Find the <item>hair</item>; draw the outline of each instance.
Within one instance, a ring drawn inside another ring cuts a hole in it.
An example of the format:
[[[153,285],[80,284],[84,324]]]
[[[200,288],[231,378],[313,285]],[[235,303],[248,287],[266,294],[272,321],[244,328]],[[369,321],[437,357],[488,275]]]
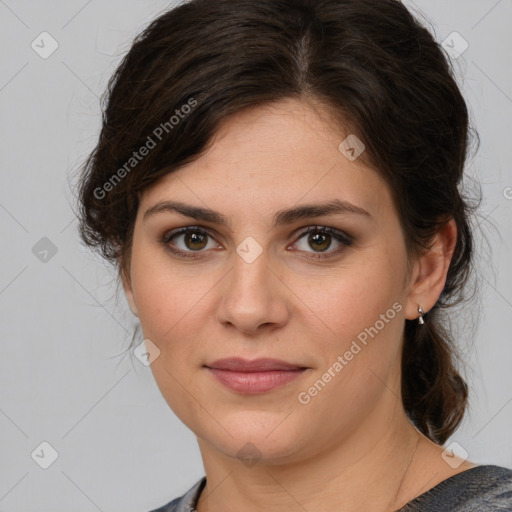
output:
[[[402,355],[402,401],[408,417],[422,433],[442,445],[461,423],[468,402],[468,389],[456,366],[458,360],[451,331],[442,319],[441,310],[460,303],[473,265],[473,239],[470,216],[474,208],[460,190],[471,134],[468,111],[447,55],[425,27],[398,0],[191,0],[161,14],[139,34],[111,77],[102,100],[102,127],[97,144],[84,163],[79,187],[80,239],[112,263],[128,278],[133,230],[141,192],[162,177],[205,154],[221,120],[243,109],[291,98],[308,101],[336,114],[343,126],[365,143],[366,148],[360,160],[378,171],[389,185],[406,241],[408,262],[429,248],[437,231],[450,219],[455,219],[458,237],[443,291],[434,307],[424,315],[425,325],[406,319]],[[142,159],[133,155],[144,146],[150,148]]]

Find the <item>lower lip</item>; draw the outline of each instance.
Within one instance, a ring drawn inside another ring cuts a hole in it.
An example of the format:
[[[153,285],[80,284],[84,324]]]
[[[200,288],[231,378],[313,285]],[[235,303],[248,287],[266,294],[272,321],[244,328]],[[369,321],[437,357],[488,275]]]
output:
[[[206,368],[212,373],[214,377],[227,387],[233,390],[247,394],[254,394],[266,392],[281,386],[297,378],[304,373],[305,369],[291,370],[279,370],[256,372],[240,372],[210,368]]]

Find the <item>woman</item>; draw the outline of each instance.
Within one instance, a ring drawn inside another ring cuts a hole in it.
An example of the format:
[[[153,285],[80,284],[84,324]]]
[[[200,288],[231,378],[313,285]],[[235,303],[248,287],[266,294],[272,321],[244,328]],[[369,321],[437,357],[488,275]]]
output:
[[[145,341],[138,355],[144,356],[169,407],[196,434],[206,473],[188,492],[157,511],[355,511],[512,510],[512,470],[492,465],[478,465],[442,447],[461,422],[467,404],[468,388],[456,369],[454,347],[442,311],[460,300],[474,261],[470,216],[475,208],[459,192],[468,145],[468,111],[442,50],[402,4],[394,0],[192,0],[159,16],[137,39],[111,79],[100,140],[85,165],[80,191],[82,239],[116,264],[131,310],[139,318]]]

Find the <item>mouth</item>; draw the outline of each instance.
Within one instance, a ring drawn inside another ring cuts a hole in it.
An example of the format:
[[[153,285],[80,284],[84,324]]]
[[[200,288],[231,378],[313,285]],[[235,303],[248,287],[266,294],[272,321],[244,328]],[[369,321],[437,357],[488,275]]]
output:
[[[245,394],[257,394],[266,392],[282,386],[297,378],[311,368],[299,364],[295,364],[280,360],[265,358],[251,361],[240,358],[228,358],[219,360],[204,366],[219,382],[230,389]]]
[[[255,372],[278,371],[286,371],[307,369],[308,367],[298,364],[289,363],[281,360],[268,358],[262,358],[254,360],[248,360],[238,357],[231,357],[217,360],[205,366],[211,369],[225,370],[239,372]]]

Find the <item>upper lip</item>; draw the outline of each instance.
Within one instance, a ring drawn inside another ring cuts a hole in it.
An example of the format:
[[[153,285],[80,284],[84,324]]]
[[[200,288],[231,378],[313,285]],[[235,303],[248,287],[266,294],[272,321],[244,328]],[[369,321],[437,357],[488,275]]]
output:
[[[219,359],[204,366],[209,368],[243,372],[256,372],[278,370],[292,370],[305,369],[305,366],[298,364],[289,363],[281,360],[269,358],[263,358],[252,360],[248,360],[238,357],[236,357]]]

